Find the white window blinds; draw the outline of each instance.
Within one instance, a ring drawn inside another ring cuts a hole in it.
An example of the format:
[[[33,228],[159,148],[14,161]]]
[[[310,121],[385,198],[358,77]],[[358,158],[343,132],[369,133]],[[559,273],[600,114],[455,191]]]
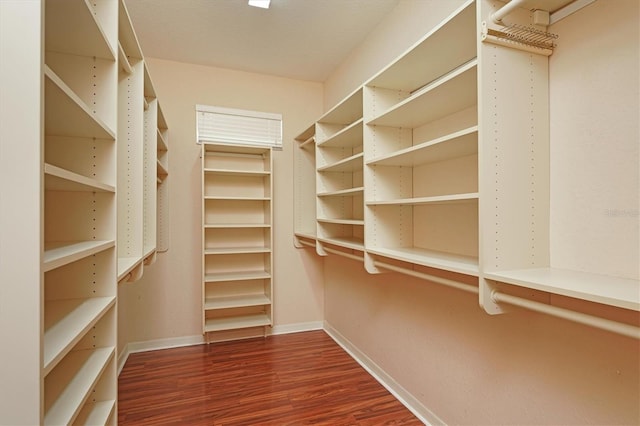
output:
[[[197,123],[197,143],[211,142],[272,147],[278,149],[282,148],[282,114],[277,114],[200,105],[196,105]]]

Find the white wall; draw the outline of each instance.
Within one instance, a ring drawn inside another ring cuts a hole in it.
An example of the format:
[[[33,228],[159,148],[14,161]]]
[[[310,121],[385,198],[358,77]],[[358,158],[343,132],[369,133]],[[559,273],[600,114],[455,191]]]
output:
[[[501,316],[488,316],[478,306],[478,297],[398,274],[368,275],[361,264],[334,256],[325,258],[325,320],[446,424],[640,424],[640,346],[638,341],[535,313],[518,310]],[[599,1],[551,28],[560,34],[558,51],[551,57],[552,163],[552,261],[555,265],[595,271],[600,268],[615,275],[638,277],[638,51],[638,0]],[[430,25],[457,7],[460,1],[404,1],[325,83],[325,109],[332,106],[379,69],[378,61],[396,56],[429,30]],[[608,313],[637,321],[638,314],[620,311]],[[604,267],[599,255],[613,251]],[[604,179],[616,182],[615,188],[603,188]],[[610,209],[623,213],[606,216]]]
[[[201,287],[200,146],[195,143],[195,104],[202,104],[278,113],[283,115],[284,150],[274,152],[274,293],[275,302],[274,319],[276,326],[322,321],[323,317],[323,293],[321,261],[306,250],[296,250],[293,246],[293,201],[292,138],[303,130],[322,113],[322,84],[148,58],[150,71],[169,129],[169,170],[170,249],[167,253],[159,254],[157,263],[145,269],[145,274],[139,282],[119,285],[119,346],[121,351],[126,343],[201,335]]]

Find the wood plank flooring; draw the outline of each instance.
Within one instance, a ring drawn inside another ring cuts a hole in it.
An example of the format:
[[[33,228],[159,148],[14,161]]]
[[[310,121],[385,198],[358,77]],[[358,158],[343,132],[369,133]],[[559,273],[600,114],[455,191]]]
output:
[[[211,344],[140,353],[130,355],[119,377],[119,409],[118,420],[120,425],[328,425],[334,426],[349,425],[421,425],[422,423],[346,353],[322,330],[255,339]]]

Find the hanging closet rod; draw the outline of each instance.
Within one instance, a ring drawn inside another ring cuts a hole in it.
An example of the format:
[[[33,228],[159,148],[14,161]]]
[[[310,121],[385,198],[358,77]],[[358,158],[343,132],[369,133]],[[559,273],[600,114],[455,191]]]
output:
[[[503,24],[501,20],[516,9],[523,6],[523,4],[528,0],[511,0],[511,1],[495,12],[491,16],[493,21],[498,24]]]
[[[412,276],[418,278],[423,279],[457,289],[472,293],[478,294],[479,290],[478,287],[468,284],[461,283],[456,281],[421,272],[393,265],[381,261],[373,260],[374,267],[375,266]]]
[[[637,339],[640,339],[640,328],[635,326],[614,321],[558,307],[507,294],[494,290],[491,294],[491,299],[496,303],[503,303],[542,313],[564,319],[597,328]]]
[[[341,251],[325,247],[324,249],[326,252],[342,256],[353,260],[360,261],[362,262],[364,260],[363,257],[354,255],[355,254],[348,253]]]

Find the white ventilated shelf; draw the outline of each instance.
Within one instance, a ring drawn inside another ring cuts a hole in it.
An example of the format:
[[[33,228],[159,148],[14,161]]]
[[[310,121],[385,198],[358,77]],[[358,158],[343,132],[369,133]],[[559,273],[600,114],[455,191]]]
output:
[[[470,60],[476,56],[476,41],[477,37],[475,0],[469,0],[432,30],[398,59],[385,68],[365,84],[369,86],[380,87],[411,92],[440,77],[449,71]],[[429,60],[424,58],[438,58]]]
[[[408,98],[400,102],[367,123],[373,125],[409,128],[414,128],[465,109],[477,104],[477,60],[474,59],[439,79],[431,83],[414,93]]]
[[[46,37],[44,37],[45,43],[45,51],[50,51],[71,54],[79,56],[94,57],[112,60],[116,59],[115,48],[111,46],[99,21],[96,17],[99,11],[95,11],[89,1],[84,0],[76,1],[57,1],[46,3],[45,18]]]
[[[46,376],[83,336],[90,328],[94,326],[115,303],[115,297],[95,297],[84,299],[71,299],[51,301],[45,301],[44,320],[44,327],[43,374]]]
[[[137,256],[139,257],[119,257],[117,260],[117,280],[119,281],[121,280],[134,269],[143,261],[143,257]]]
[[[442,161],[474,154],[478,153],[478,126],[473,126],[468,128],[394,152],[387,155],[376,157],[367,161],[366,165],[389,166],[405,166],[409,167]]]
[[[253,280],[262,279],[268,279],[272,277],[269,272],[262,270],[260,271],[241,271],[235,272],[213,273],[209,273],[205,274],[204,281],[205,283],[210,282],[237,281]]]
[[[349,188],[341,190],[318,193],[317,196],[320,197],[349,197],[364,194],[364,187],[356,187],[354,188]]]
[[[92,240],[90,241],[68,242],[46,242],[43,260],[44,273],[46,272],[100,252],[116,246],[114,240]]]
[[[467,203],[477,201],[480,195],[476,192],[474,193],[468,193],[447,195],[426,197],[422,197],[401,199],[386,200],[368,201],[364,203],[368,206],[387,205],[418,205],[441,204]]]
[[[44,167],[45,183],[45,189],[53,191],[71,191],[94,192],[115,192],[115,187],[101,182],[95,179],[90,178],[70,171],[50,164],[45,163]]]
[[[244,295],[221,297],[206,298],[204,304],[204,310],[215,310],[235,308],[254,306],[271,305],[271,300],[264,294],[247,294],[249,295]]]
[[[267,326],[271,325],[271,321],[268,315],[264,314],[253,314],[255,315],[237,316],[225,318],[206,319],[204,330],[206,332],[212,332],[255,327]]]
[[[393,259],[439,269],[475,276],[479,274],[478,258],[414,247],[396,247],[392,248],[380,247],[366,247],[368,253],[374,254]]]
[[[56,369],[55,373],[68,378],[66,387],[61,392],[45,414],[44,425],[66,425],[72,423],[80,412],[91,391],[103,373],[108,363],[113,357],[115,351],[114,347],[75,351],[68,354]],[[59,372],[58,369],[65,369]]]
[[[321,142],[316,143],[318,147],[340,147],[342,148],[347,147],[351,148],[363,145],[363,119],[361,118],[353,123]]]
[[[115,140],[115,132],[92,112],[92,111],[48,66],[44,64],[45,84],[45,131],[47,135],[71,136]]]
[[[272,225],[265,223],[228,223],[211,223],[203,225],[205,229],[219,229],[236,228],[240,229],[247,228],[270,228]]]
[[[225,247],[223,248],[207,248],[203,251],[205,255],[215,255],[238,254],[243,254],[266,253],[270,253],[271,249],[267,247]]]
[[[108,401],[91,402],[87,402],[76,418],[74,424],[79,425],[107,425],[109,420],[115,413],[115,400],[106,400]]]
[[[577,271],[552,268],[536,268],[534,269],[524,269],[484,273],[485,278],[510,284],[593,302],[632,310],[640,312],[640,281],[631,279],[620,278]]]
[[[250,176],[248,177],[254,176],[258,177],[265,176],[269,176],[271,173],[268,171],[256,171],[236,169],[231,169],[209,168],[204,168],[204,173],[208,175],[219,175],[242,176]]]
[[[351,219],[329,218],[318,218],[317,221],[321,223],[333,224],[348,225],[359,225],[363,226],[364,224],[364,220],[360,219]]]
[[[350,249],[364,251],[364,241],[362,238],[350,237],[334,237],[328,238],[322,237],[324,238],[318,238],[318,241]]]
[[[320,167],[317,170],[320,172],[350,172],[362,170],[363,166],[363,153],[361,152],[346,158],[334,163]]]

